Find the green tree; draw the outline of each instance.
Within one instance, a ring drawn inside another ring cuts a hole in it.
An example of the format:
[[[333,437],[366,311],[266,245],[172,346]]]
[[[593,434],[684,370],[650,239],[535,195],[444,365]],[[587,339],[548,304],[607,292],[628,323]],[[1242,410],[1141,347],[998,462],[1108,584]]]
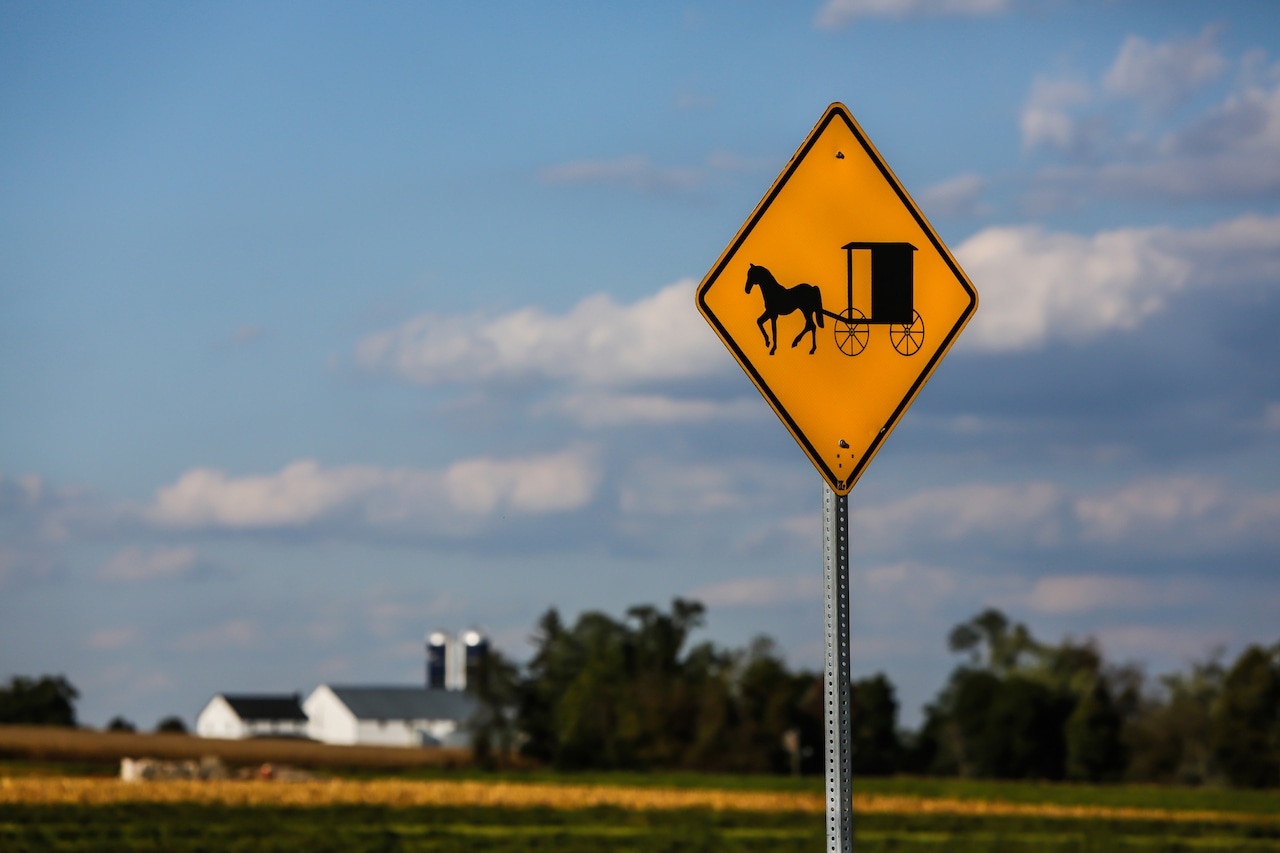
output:
[[[1189,672],[1166,674],[1160,678],[1161,692],[1143,698],[1125,730],[1124,739],[1129,759],[1125,777],[1132,781],[1167,783],[1202,784],[1217,779],[1219,775],[1213,760],[1212,743],[1212,714],[1221,694],[1225,671],[1215,654],[1205,661],[1194,663]]]
[[[601,613],[586,613],[581,616],[568,638],[567,656],[580,662],[558,698],[555,709],[556,765],[562,768],[630,768],[635,766],[634,743],[639,733],[638,710],[626,700],[630,658],[626,626]]]
[[[851,686],[852,718],[852,757],[851,768],[854,774],[861,776],[875,776],[892,775],[900,769],[902,764],[902,749],[897,730],[898,706],[893,685],[882,672],[874,676],[855,681]]]
[[[987,778],[1026,778],[1059,779],[1063,777],[1065,757],[1064,723],[1071,710],[1069,700],[1039,681],[1017,675],[1002,678],[990,671],[962,668],[955,673],[948,688],[934,712],[944,719],[934,726],[941,736],[934,762],[935,771],[953,767],[960,775]]]
[[[972,666],[988,670],[999,676],[1007,675],[1015,671],[1027,656],[1039,654],[1044,648],[1034,640],[1026,626],[1020,623],[1010,626],[1008,618],[1000,611],[990,607],[967,622],[954,627],[948,637],[948,646],[952,652],[969,652]]]
[[[554,762],[557,749],[556,711],[559,700],[572,676],[578,662],[570,658],[568,638],[558,611],[552,608],[541,617],[531,639],[536,652],[528,664],[526,677],[518,684],[518,725],[523,738],[521,752],[528,757],[545,762]]]
[[[0,688],[0,724],[75,726],[74,700],[79,697],[79,693],[64,676],[45,676],[36,679],[20,676],[13,677],[7,688]]]
[[[1093,641],[1075,642],[1068,637],[1058,646],[1038,642],[1023,623],[1012,623],[1000,610],[988,609],[950,631],[947,644],[953,652],[968,654],[968,664],[958,667],[936,701],[926,709],[925,725],[904,752],[904,766],[915,771],[983,777],[1061,779],[1069,773],[1078,778],[1100,779],[1117,772],[1123,760],[1118,733],[1123,720],[1112,705],[1102,670],[1102,657]]]
[[[496,649],[489,648],[469,675],[467,690],[477,699],[477,710],[469,722],[475,759],[481,767],[491,768],[504,764],[512,753],[516,741],[515,715],[519,697],[519,669]]]
[[[1097,677],[1088,690],[1080,696],[1066,724],[1066,774],[1069,779],[1095,782],[1118,780],[1123,773],[1126,759],[1124,744],[1122,740],[1123,718],[1112,697],[1105,680]]]
[[[667,612],[648,605],[630,608],[621,621],[599,612],[584,612],[571,627],[564,624],[555,609],[543,614],[533,638],[535,652],[517,689],[517,725],[524,738],[522,753],[564,768],[674,768],[785,772],[790,765],[789,741],[798,749],[805,769],[813,769],[812,756],[821,743],[821,686],[814,674],[790,671],[771,640],[760,636],[744,651],[725,651],[707,642],[689,647],[689,637],[702,624],[705,609],[699,603],[676,598]]]
[[[787,731],[796,730],[799,741],[797,746],[803,759],[806,746],[812,750],[822,740],[813,741],[813,730],[804,707],[804,700],[812,685],[813,675],[790,672],[771,638],[760,636],[755,638],[731,675],[730,690],[737,700],[737,727],[731,754],[721,757],[717,764],[725,769],[752,772],[788,772],[792,758],[787,748]]]
[[[131,733],[136,732],[136,725],[122,716],[117,715],[110,720],[107,726],[106,730],[110,732],[118,732]]]
[[[1250,787],[1280,787],[1280,644],[1268,650],[1255,645],[1245,650],[1225,676],[1219,701],[1213,713],[1212,726],[1213,753],[1222,771],[1233,784]]]
[[[156,727],[156,732],[160,733],[179,734],[187,734],[188,730],[182,718],[176,715],[172,715],[166,717],[159,721]]]

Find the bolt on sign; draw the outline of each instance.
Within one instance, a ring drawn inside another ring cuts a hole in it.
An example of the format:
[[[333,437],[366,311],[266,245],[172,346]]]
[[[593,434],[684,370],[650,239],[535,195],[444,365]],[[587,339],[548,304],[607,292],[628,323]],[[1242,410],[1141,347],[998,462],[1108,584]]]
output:
[[[977,291],[845,106],[832,104],[696,291],[698,307],[837,495],[847,495],[977,308]]]

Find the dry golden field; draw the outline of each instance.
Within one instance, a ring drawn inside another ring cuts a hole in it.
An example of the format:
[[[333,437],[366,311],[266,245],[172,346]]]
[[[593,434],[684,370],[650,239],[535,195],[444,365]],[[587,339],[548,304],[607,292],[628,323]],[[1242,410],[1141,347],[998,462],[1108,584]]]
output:
[[[240,806],[327,807],[336,805],[481,807],[579,809],[606,806],[635,810],[709,809],[714,811],[787,812],[823,813],[824,797],[815,794],[780,792],[466,781],[349,780],[345,779],[299,782],[250,781],[246,780],[122,782],[111,778],[55,777],[0,778],[0,805],[107,805],[123,803],[189,803]],[[1010,802],[869,794],[855,796],[855,810],[860,814],[938,815],[1103,820],[1256,823],[1280,825],[1280,817],[1212,811]]]
[[[375,769],[410,768],[456,768],[470,765],[471,755],[469,750],[354,746],[339,746],[294,739],[219,740],[186,735],[107,732],[47,726],[0,726],[0,757],[39,761],[114,762],[126,757],[149,757],[168,760],[199,759],[212,755],[231,765],[284,764],[309,767],[357,767]]]

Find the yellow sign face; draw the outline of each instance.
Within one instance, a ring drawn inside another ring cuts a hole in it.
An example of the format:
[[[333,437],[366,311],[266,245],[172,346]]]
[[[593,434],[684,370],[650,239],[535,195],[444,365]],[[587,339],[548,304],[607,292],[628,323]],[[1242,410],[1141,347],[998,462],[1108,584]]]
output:
[[[696,291],[699,308],[835,492],[847,495],[977,308],[978,293],[844,105],[833,103]]]

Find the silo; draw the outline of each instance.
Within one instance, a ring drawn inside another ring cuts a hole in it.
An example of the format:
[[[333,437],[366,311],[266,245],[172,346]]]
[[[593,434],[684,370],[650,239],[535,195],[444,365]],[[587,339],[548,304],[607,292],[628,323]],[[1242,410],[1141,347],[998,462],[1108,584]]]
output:
[[[480,684],[479,671],[487,659],[489,650],[489,640],[484,633],[476,629],[470,629],[461,633],[460,637],[464,663],[461,689],[465,689],[469,683],[474,688]]]
[[[426,688],[431,689],[442,689],[447,688],[448,660],[451,642],[450,637],[445,633],[438,630],[428,635],[426,643]]]

